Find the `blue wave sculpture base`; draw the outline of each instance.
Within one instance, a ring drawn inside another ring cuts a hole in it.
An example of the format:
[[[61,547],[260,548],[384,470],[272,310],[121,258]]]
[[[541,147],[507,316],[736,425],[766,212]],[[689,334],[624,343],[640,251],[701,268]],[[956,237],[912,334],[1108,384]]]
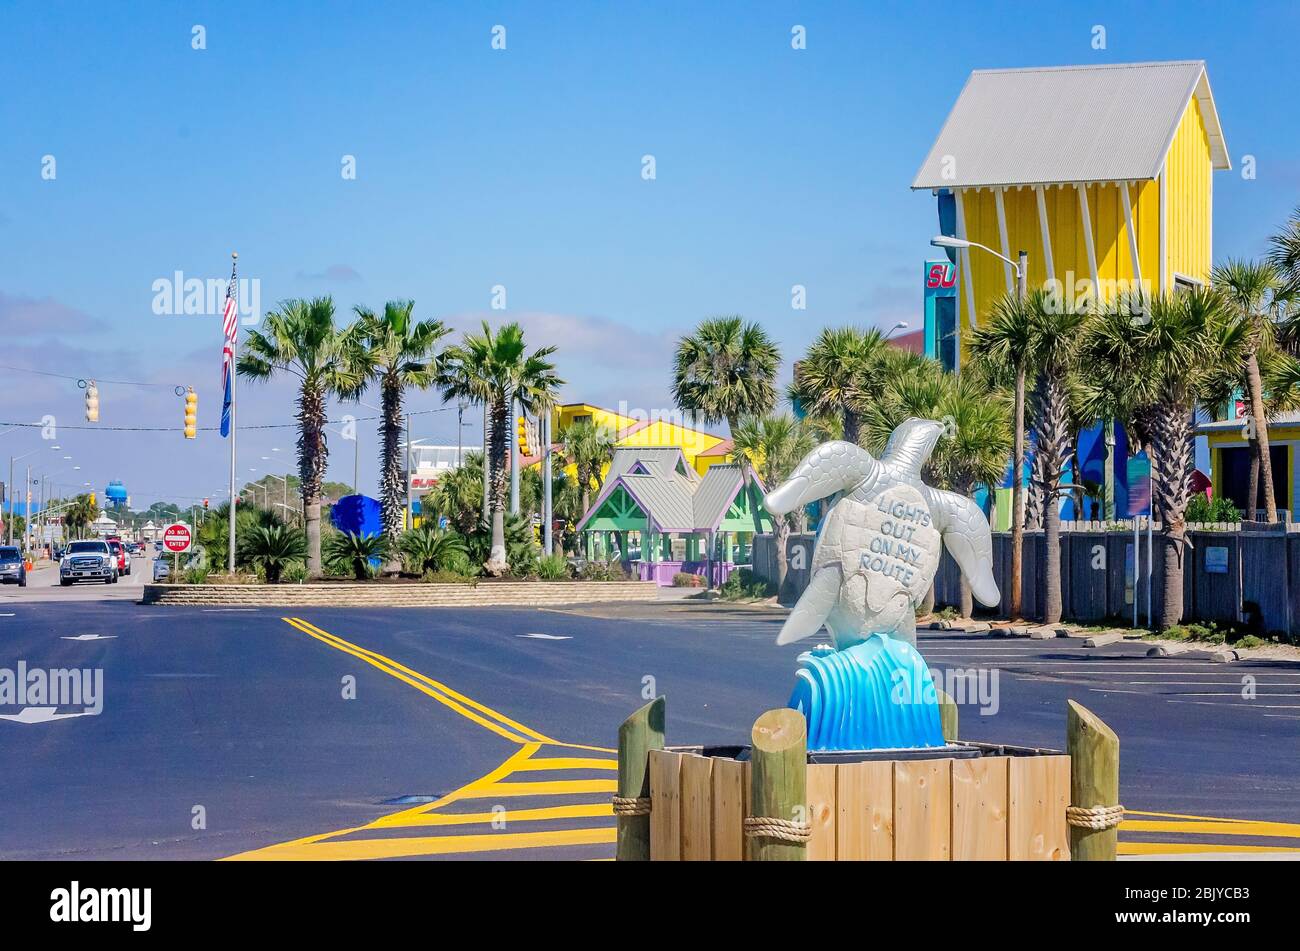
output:
[[[880,633],[847,649],[820,648],[800,655],[795,688],[788,705],[804,714],[808,728],[807,748],[816,751],[924,748],[944,746],[939,709],[932,677],[919,652],[913,646]]]

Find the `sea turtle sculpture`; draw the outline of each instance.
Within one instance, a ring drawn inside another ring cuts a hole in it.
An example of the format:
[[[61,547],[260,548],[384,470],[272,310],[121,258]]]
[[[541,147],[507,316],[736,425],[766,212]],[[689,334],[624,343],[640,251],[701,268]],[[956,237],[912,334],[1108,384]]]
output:
[[[837,440],[822,444],[801,461],[789,478],[765,497],[765,508],[777,516],[820,499],[834,498],[817,534],[808,584],[778,636],[777,644],[788,644],[829,628],[834,645],[802,654],[791,705],[806,714],[810,749],[900,748],[944,745],[931,676],[915,647],[915,608],[928,592],[939,566],[941,538],[981,603],[994,606],[1000,597],[992,571],[992,542],[988,521],[973,500],[923,484],[919,473],[945,428],[940,422],[910,418],[893,432],[881,459],[852,443]]]

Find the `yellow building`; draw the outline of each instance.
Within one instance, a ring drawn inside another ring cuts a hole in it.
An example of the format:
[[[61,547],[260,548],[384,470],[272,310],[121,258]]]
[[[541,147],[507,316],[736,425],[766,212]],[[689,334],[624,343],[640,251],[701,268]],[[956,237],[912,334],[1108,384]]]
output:
[[[1249,493],[1250,444],[1246,431],[1247,421],[1241,418],[1199,424],[1197,434],[1207,436],[1214,497],[1230,499],[1239,510],[1248,511]],[[1294,513],[1295,502],[1300,492],[1300,473],[1296,468],[1297,450],[1300,446],[1300,412],[1290,411],[1277,414],[1268,424],[1268,431],[1276,507]],[[1264,505],[1262,478],[1257,486],[1254,506],[1262,520]]]
[[[1096,66],[973,71],[911,186],[937,194],[944,233],[973,242],[1014,260],[1022,250],[1028,253],[1028,287],[1051,287],[1079,307],[1096,293],[1103,302],[1140,289],[1147,297],[1208,281],[1212,256],[1212,173],[1231,166],[1203,61],[1184,61]],[[955,329],[960,341],[983,318],[993,300],[1016,287],[1013,266],[978,248],[966,247],[957,251],[959,311]]]
[[[615,434],[615,448],[676,448],[681,450],[686,462],[701,476],[713,465],[730,461],[731,440],[686,425],[684,421],[651,418],[630,412],[623,413],[584,403],[558,405],[552,412],[552,433],[557,444],[569,426],[579,422],[590,422],[607,428]],[[532,454],[522,460],[523,465],[530,466],[540,462],[536,446],[529,444],[528,449]],[[565,471],[576,478],[576,468],[570,465]]]

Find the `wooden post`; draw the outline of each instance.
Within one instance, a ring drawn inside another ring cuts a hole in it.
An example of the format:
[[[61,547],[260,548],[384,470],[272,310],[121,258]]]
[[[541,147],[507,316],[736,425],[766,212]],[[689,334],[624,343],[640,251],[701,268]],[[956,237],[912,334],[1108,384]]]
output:
[[[799,711],[787,708],[766,711],[755,721],[751,737],[752,747],[750,817],[771,818],[806,825],[810,822],[806,791],[807,784],[806,721]],[[749,836],[749,857],[757,861],[800,861],[806,859],[807,845],[764,836]]]
[[[942,734],[945,741],[949,743],[955,742],[958,738],[958,708],[952,698],[936,685],[935,687],[937,702],[939,706]]]
[[[665,698],[660,696],[635,712],[619,727],[618,756],[618,797],[650,799],[650,790],[648,760],[650,751],[664,749]],[[618,815],[617,820],[617,834],[616,857],[618,861],[648,861],[650,857],[650,817],[648,813],[644,815]]]
[[[1069,700],[1067,718],[1067,750],[1071,762],[1070,804],[1082,808],[1119,805],[1119,742],[1115,733],[1097,716],[1073,700]],[[1114,861],[1117,853],[1117,828],[1097,830],[1071,825],[1069,829],[1071,859],[1077,861]]]

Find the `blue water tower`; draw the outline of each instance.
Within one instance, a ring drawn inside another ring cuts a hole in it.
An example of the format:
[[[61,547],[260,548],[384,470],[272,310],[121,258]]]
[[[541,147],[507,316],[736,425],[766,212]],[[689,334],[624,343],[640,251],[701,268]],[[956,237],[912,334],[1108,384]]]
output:
[[[119,509],[125,506],[128,498],[128,493],[123,483],[119,480],[113,480],[107,486],[104,493],[105,498],[113,508]]]

